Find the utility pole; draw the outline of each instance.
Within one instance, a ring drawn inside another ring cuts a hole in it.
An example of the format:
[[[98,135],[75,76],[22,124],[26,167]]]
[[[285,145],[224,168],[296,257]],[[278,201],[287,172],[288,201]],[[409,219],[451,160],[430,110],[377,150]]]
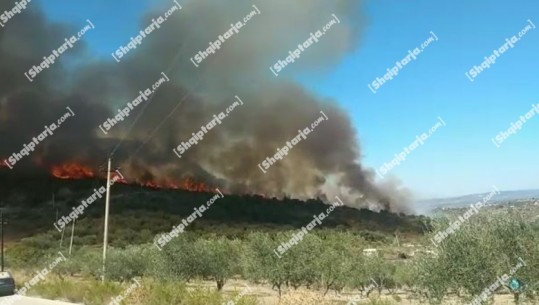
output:
[[[60,248],[62,247],[64,236],[65,231],[65,227],[63,227],[62,230],[61,238],[60,243]]]
[[[71,255],[72,251],[73,240],[74,236],[74,232],[76,219],[74,219],[72,224],[72,228],[70,244],[69,249],[69,255]]]
[[[1,272],[5,271],[4,270],[4,226],[3,211],[3,207],[1,207],[0,210],[0,220],[1,226],[0,224],[1,230],[1,251]]]
[[[105,282],[106,264],[106,259],[108,239],[108,222],[109,212],[110,190],[110,183],[111,161],[111,157],[110,155],[108,159],[107,178],[106,194],[105,211],[104,230],[103,253],[103,264],[102,268],[103,268],[102,280],[103,284]]]

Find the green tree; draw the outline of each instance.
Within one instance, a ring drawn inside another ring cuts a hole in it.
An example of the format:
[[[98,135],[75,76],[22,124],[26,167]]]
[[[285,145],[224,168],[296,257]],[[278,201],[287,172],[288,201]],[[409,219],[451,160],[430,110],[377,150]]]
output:
[[[351,269],[354,258],[353,253],[350,249],[350,246],[355,242],[351,235],[344,233],[341,234],[333,234],[330,238],[326,238],[322,243],[318,245],[317,253],[314,266],[319,283],[324,289],[324,295],[327,294],[330,289],[337,291],[341,291],[346,285],[348,283],[351,276]]]
[[[394,264],[383,259],[383,257],[376,256],[372,257],[365,257],[365,272],[367,276],[371,280],[375,282],[379,294],[381,294],[383,288],[390,289],[395,288],[395,281],[394,279],[396,268]]]
[[[249,280],[256,282],[262,282],[266,280],[275,288],[278,290],[280,297],[282,295],[282,291],[289,277],[289,270],[286,269],[290,265],[286,260],[286,254],[280,258],[276,255],[274,251],[280,243],[280,240],[274,241],[265,233],[255,233],[249,234],[247,241],[247,245],[245,248],[245,254],[243,264],[244,273]]]
[[[509,273],[511,269],[519,262],[520,257],[527,265],[519,269],[513,276],[522,280],[528,288],[523,292],[530,298],[534,296],[539,283],[537,276],[539,269],[537,261],[539,257],[539,237],[538,233],[531,224],[515,213],[502,211],[493,212],[482,212],[471,217],[457,228],[454,233],[447,236],[440,242],[434,254],[421,257],[417,264],[417,286],[421,294],[434,301],[440,301],[447,293],[454,293],[467,300],[473,299],[481,294],[486,288],[493,287],[499,277]],[[447,219],[443,219],[434,224],[436,229],[429,239],[439,232],[447,229],[452,222]]]
[[[239,272],[240,253],[241,245],[238,241],[231,241],[222,237],[220,238],[214,238],[207,240],[199,240],[194,244],[195,251],[199,256],[199,260],[196,262],[201,264],[200,272],[199,276],[216,282],[218,290],[222,290],[223,287],[228,279]]]

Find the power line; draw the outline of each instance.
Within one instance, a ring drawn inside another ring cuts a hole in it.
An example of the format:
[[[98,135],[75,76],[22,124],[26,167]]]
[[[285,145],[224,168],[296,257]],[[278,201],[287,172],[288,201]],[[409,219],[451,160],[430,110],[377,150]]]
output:
[[[144,105],[142,109],[137,115],[134,121],[132,122],[127,131],[110,153],[110,156],[114,155],[114,154],[118,149],[130,133],[140,118],[141,118],[145,111],[151,103],[156,93],[154,90],[151,95],[148,102]],[[178,49],[178,50],[171,63],[166,71],[169,73],[173,70],[172,69],[177,63],[182,50],[185,45],[186,44],[182,44]]]

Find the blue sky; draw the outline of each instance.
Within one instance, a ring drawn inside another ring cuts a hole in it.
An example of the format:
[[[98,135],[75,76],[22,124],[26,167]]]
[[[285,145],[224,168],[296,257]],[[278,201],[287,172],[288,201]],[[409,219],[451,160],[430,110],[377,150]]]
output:
[[[406,146],[415,140],[415,136],[427,131],[441,115],[447,125],[439,130],[423,145],[410,154],[405,161],[391,171],[403,184],[416,192],[419,197],[447,196],[490,191],[492,184],[505,191],[539,187],[539,164],[536,160],[538,149],[539,116],[531,120],[515,135],[511,136],[498,149],[490,140],[531,109],[531,105],[539,103],[538,85],[539,79],[539,30],[531,30],[510,50],[502,55],[491,68],[481,73],[472,84],[463,74],[475,65],[479,65],[487,55],[525,27],[528,19],[539,25],[539,3],[535,1],[468,1],[424,1],[404,2],[381,0],[367,2],[366,9],[370,20],[362,40],[355,53],[351,55],[327,78],[316,80],[323,84],[308,83],[322,95],[334,97],[346,108],[357,128],[366,165],[378,167],[389,161]],[[417,59],[404,67],[394,79],[385,84],[374,95],[366,86],[406,55],[408,50],[419,46],[429,35],[430,30],[440,39],[429,45]]]
[[[299,80],[321,96],[335,99],[350,115],[357,130],[365,165],[374,168],[380,167],[413,142],[416,136],[431,129],[440,115],[447,125],[441,128],[421,146],[411,153],[403,163],[391,170],[389,176],[393,175],[420,197],[440,197],[490,191],[492,184],[503,190],[539,188],[539,163],[535,160],[539,151],[539,115],[527,122],[517,134],[510,136],[498,149],[490,140],[531,109],[531,105],[539,103],[539,29],[531,30],[514,47],[503,54],[491,68],[483,72],[472,83],[463,74],[475,65],[480,65],[484,58],[527,25],[529,19],[539,26],[539,2],[531,0],[523,1],[444,1],[418,0],[411,2],[383,0],[366,1],[364,7],[368,21],[359,44],[356,49],[328,74],[304,78]],[[87,18],[100,25],[95,31],[100,32],[85,38],[93,52],[105,56],[139,30],[139,18],[155,1],[101,0],[85,1],[41,0],[40,5],[49,17],[55,20],[82,26]],[[404,67],[394,79],[386,83],[374,94],[367,87],[376,77],[380,77],[410,50],[417,47],[430,36],[432,30],[440,40],[430,44],[418,58]],[[106,12],[121,12],[121,14],[104,13],[103,7],[109,8]]]

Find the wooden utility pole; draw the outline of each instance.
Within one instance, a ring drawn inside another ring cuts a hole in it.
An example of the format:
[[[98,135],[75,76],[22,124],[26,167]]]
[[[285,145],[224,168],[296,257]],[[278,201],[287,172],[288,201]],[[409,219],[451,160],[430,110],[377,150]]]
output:
[[[62,229],[62,231],[60,243],[60,249],[62,246],[64,237],[65,229],[65,225]]]
[[[70,242],[69,251],[69,255],[71,255],[72,251],[73,240],[74,236],[74,232],[76,219],[74,219],[72,225],[72,229]]]
[[[1,272],[5,271],[4,270],[4,226],[3,211],[3,207],[1,207],[0,210],[0,220],[1,226],[0,224],[1,236]]]
[[[102,278],[102,282],[105,282],[106,266],[106,259],[108,239],[108,222],[109,212],[110,190],[110,183],[111,161],[111,157],[108,158],[107,179],[106,194],[105,211],[104,230],[103,253],[103,259],[102,272],[103,270]]]

